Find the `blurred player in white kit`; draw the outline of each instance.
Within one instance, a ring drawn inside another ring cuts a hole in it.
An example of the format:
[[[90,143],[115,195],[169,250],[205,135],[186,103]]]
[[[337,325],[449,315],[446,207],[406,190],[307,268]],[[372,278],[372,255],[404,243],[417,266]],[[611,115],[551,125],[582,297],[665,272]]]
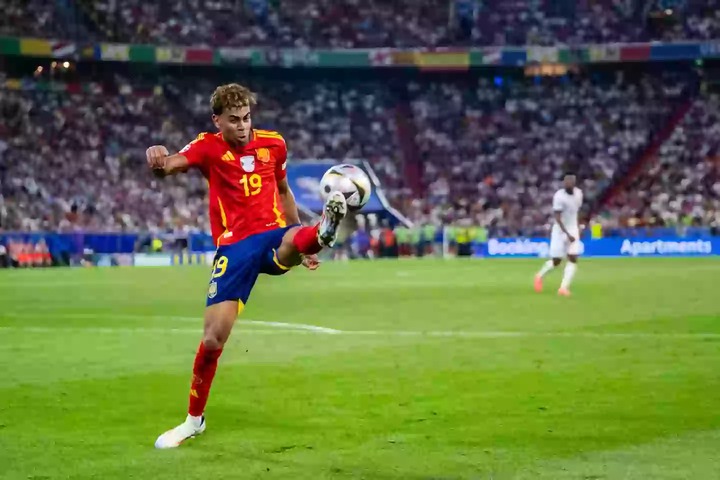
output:
[[[554,215],[554,222],[551,233],[550,252],[550,258],[535,276],[534,285],[536,291],[541,292],[543,288],[543,277],[561,264],[563,257],[568,257],[558,294],[562,296],[569,296],[571,283],[577,269],[577,262],[580,251],[580,232],[578,214],[582,205],[583,197],[582,191],[576,187],[576,178],[574,174],[565,174],[563,181],[563,188],[554,193],[552,206]]]

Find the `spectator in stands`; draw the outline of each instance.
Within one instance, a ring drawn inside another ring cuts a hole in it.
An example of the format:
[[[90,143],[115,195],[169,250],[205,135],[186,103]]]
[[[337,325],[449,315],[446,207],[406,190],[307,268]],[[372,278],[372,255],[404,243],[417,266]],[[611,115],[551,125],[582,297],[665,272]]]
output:
[[[355,0],[176,0],[168,4],[138,0],[103,0],[68,2],[0,0],[0,35],[22,35],[86,41],[90,38],[133,43],[169,45],[260,47],[331,48],[474,46],[583,44],[688,39],[709,40],[718,38],[720,30],[720,0],[596,0],[591,2],[522,0],[485,2],[470,0],[366,0],[362,2]],[[282,63],[282,56],[269,53],[268,60]]]
[[[370,246],[370,237],[367,231],[359,226],[353,233],[350,238],[351,258],[364,258],[362,259],[372,258],[372,252]]]
[[[7,248],[2,240],[0,240],[0,268],[9,268],[10,266],[10,261]]]
[[[24,231],[53,230],[136,231],[171,231],[182,238],[194,229],[207,230],[207,207],[204,181],[200,175],[163,181],[163,189],[143,167],[144,146],[165,142],[177,149],[209,126],[207,96],[213,90],[209,84],[177,86],[190,101],[189,122],[183,127],[166,121],[160,130],[156,129],[157,118],[179,118],[178,107],[160,91],[142,89],[120,80],[119,90],[126,94],[97,91],[78,93],[33,91],[13,92],[2,90],[4,97],[19,103],[17,110],[24,112],[21,135],[0,132],[0,139],[7,148],[0,153],[5,159],[0,191],[9,201],[0,201],[0,220],[5,228]],[[378,83],[356,85],[326,82],[264,82],[257,85],[262,101],[257,125],[279,129],[287,139],[293,159],[318,158],[364,158],[370,160],[388,188],[391,200],[402,183],[397,155],[400,150],[395,143],[389,92]],[[380,143],[375,140],[380,136],[387,138]],[[104,172],[98,181],[96,171]]]
[[[550,216],[548,211],[555,173],[568,167],[578,170],[589,205],[636,160],[685,97],[682,86],[687,78],[618,75],[576,75],[551,81],[531,79],[501,82],[436,79],[413,82],[408,88],[410,133],[402,140],[419,153],[408,161],[421,161],[426,198],[409,200],[395,114],[396,91],[377,81],[294,81],[251,80],[251,86],[261,93],[257,125],[280,130],[287,138],[292,160],[325,156],[339,160],[356,157],[368,159],[380,177],[390,202],[406,206],[409,218],[419,226],[463,223],[488,228],[492,236],[544,235]],[[194,230],[207,230],[207,207],[204,180],[198,175],[168,180],[161,186],[143,167],[144,146],[164,142],[178,149],[198,132],[210,128],[205,104],[210,87],[202,82],[165,81],[165,90],[142,88],[117,77],[119,94],[90,88],[82,93],[0,90],[0,96],[17,104],[20,119],[14,134],[0,128],[0,225],[7,230],[112,231],[168,232],[181,239]],[[716,104],[702,100],[675,135],[680,146],[665,145],[661,170],[650,175],[664,180],[635,190],[653,195],[649,205],[646,198],[629,197],[617,214],[626,225],[632,216],[634,224],[710,224],[716,221],[718,179],[712,161],[701,162],[692,152],[702,152],[702,158],[717,158],[718,116]],[[421,231],[409,233],[420,254],[427,254]],[[662,184],[682,192],[683,198],[664,197]],[[157,118],[184,118],[184,124],[167,120],[156,130]],[[374,246],[383,239],[378,232],[370,235]],[[173,102],[170,89],[188,102]]]
[[[652,140],[654,132],[666,122],[681,100],[680,89],[671,87],[680,80],[647,78],[627,79],[619,73],[616,77],[593,79],[582,76],[551,81],[531,81],[492,85],[485,78],[470,86],[457,82],[436,82],[411,85],[412,105],[417,133],[416,140],[424,166],[430,201],[416,212],[430,210],[430,215],[446,222],[466,220],[475,225],[490,227],[495,235],[528,235],[545,231],[550,218],[546,208],[556,187],[552,182],[558,171],[569,168],[579,171],[587,201],[591,203],[637,156]]]
[[[720,95],[703,94],[694,104],[670,138],[661,148],[657,159],[650,162],[647,166],[621,194],[614,198],[605,216],[612,220],[608,226],[617,228],[630,226],[673,227],[683,232],[688,227],[703,225],[717,227],[720,210]]]

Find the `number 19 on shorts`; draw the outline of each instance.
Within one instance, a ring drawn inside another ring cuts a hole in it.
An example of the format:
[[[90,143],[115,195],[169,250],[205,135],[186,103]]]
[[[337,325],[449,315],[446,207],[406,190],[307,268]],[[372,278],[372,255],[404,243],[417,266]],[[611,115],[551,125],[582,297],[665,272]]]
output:
[[[222,256],[217,258],[213,264],[212,276],[211,278],[213,279],[221,277],[225,274],[228,264],[228,259],[226,256]]]

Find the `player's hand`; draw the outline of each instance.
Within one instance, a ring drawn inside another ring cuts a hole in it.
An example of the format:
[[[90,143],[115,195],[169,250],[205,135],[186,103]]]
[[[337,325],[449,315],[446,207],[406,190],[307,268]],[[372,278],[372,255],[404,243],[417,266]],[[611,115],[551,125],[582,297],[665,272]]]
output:
[[[570,234],[568,232],[567,237],[570,243],[572,243],[576,241],[576,238]]]
[[[146,156],[149,167],[154,170],[159,170],[164,169],[165,165],[165,159],[169,156],[169,152],[165,146],[159,145],[149,147],[146,151]]]
[[[312,254],[314,255],[307,255],[303,256],[302,265],[308,269],[312,271],[316,270],[320,265],[321,262],[319,260],[317,256],[317,255]]]

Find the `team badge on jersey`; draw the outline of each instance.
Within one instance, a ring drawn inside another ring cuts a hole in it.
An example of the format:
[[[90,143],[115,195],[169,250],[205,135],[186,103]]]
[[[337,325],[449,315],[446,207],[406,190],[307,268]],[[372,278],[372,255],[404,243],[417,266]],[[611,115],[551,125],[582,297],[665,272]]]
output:
[[[266,148],[258,148],[256,151],[257,159],[261,162],[265,163],[269,162],[270,158],[270,154],[268,149]]]
[[[213,298],[217,295],[218,291],[217,287],[217,283],[213,281],[209,285],[208,294],[208,298],[212,299]]]
[[[240,158],[240,159],[243,170],[247,172],[253,172],[255,168],[255,157],[253,156],[244,156]]]

